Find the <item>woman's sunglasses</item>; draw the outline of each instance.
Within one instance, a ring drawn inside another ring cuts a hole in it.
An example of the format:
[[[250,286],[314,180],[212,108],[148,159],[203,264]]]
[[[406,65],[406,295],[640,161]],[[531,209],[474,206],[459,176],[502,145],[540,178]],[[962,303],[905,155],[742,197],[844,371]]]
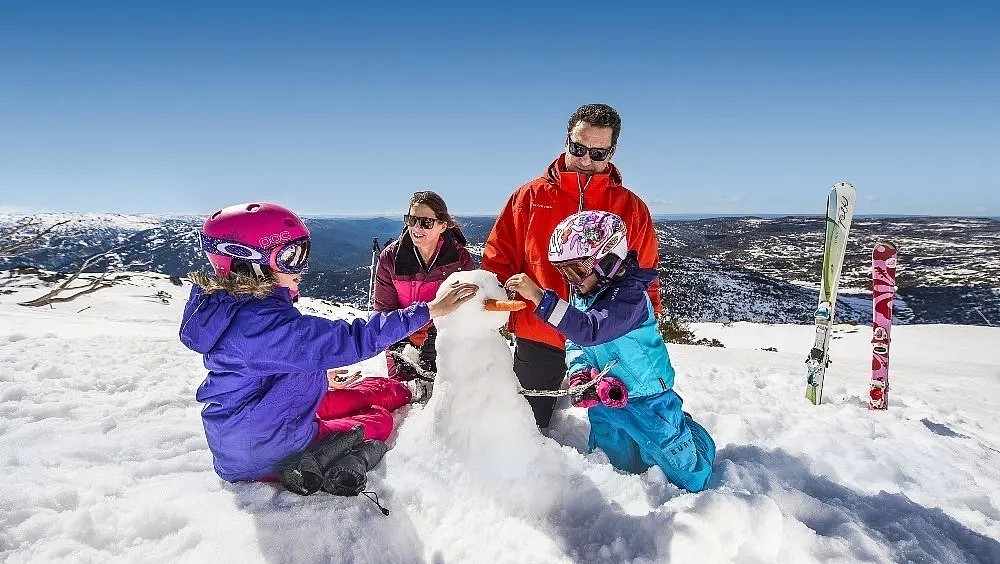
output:
[[[567,137],[567,142],[569,153],[575,157],[580,158],[584,157],[588,152],[592,161],[603,161],[609,158],[611,153],[614,149],[614,147],[606,148],[591,148],[573,141]]]
[[[408,215],[404,215],[404,220],[405,224],[412,227],[418,225],[424,229],[430,229],[434,227],[437,222],[442,221],[435,218],[420,217],[407,214]]]

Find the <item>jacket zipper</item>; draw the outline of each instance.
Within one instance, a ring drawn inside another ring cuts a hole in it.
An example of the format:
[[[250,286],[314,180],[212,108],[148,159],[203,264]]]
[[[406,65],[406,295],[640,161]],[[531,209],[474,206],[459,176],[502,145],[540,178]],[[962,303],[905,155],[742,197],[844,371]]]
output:
[[[588,176],[586,183],[581,184],[580,179],[580,175],[576,174],[577,178],[580,196],[579,197],[578,212],[584,211],[584,196],[585,190],[589,183],[592,179],[592,176]]]

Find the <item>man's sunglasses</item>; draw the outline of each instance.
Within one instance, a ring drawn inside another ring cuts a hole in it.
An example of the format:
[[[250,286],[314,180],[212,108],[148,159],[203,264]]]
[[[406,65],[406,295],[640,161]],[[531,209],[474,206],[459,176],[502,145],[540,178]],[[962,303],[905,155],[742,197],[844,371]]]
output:
[[[614,149],[614,146],[607,148],[591,148],[573,141],[567,137],[567,142],[569,153],[575,157],[580,158],[584,157],[588,152],[592,161],[602,161],[607,160]]]
[[[435,226],[437,222],[442,221],[435,218],[420,217],[407,214],[408,215],[404,215],[404,220],[405,224],[412,227],[418,225],[424,229],[431,229]]]

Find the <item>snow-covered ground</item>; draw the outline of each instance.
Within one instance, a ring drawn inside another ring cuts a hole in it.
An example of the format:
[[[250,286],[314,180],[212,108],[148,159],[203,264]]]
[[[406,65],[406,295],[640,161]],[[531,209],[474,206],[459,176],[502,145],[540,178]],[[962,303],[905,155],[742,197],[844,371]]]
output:
[[[200,358],[177,342],[177,325],[189,288],[175,286],[163,275],[138,275],[119,285],[51,308],[26,308],[15,304],[42,293],[19,278],[0,281],[0,562],[687,562],[810,562],[849,561],[1000,562],[1000,379],[1000,328],[914,325],[894,328],[889,411],[869,413],[865,401],[870,353],[866,326],[838,326],[821,407],[804,400],[804,356],[813,339],[810,326],[697,324],[697,336],[719,338],[727,348],[670,346],[684,407],[712,433],[720,449],[710,490],[694,495],[671,486],[657,468],[637,476],[615,472],[601,452],[585,453],[588,425],[584,411],[561,404],[549,438],[525,445],[533,458],[530,468],[505,467],[503,477],[479,471],[480,461],[463,459],[476,428],[491,432],[487,417],[459,430],[452,415],[435,417],[433,407],[410,406],[398,412],[399,430],[390,440],[398,444],[370,475],[369,486],[392,512],[387,518],[366,498],[292,495],[269,483],[227,484],[214,475],[193,393],[204,376]],[[351,311],[304,298],[302,311],[333,317],[354,315]],[[505,388],[485,386],[469,405],[483,405]],[[366,374],[385,374],[383,357],[359,365]],[[507,416],[491,416],[502,432]]]

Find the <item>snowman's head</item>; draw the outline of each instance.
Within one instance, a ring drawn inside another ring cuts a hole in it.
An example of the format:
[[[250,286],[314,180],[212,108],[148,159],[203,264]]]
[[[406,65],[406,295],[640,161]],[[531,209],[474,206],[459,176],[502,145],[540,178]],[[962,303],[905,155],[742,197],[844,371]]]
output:
[[[451,327],[460,327],[468,331],[495,331],[504,325],[509,319],[509,312],[503,311],[487,311],[483,309],[484,301],[488,299],[497,300],[508,300],[507,293],[494,274],[484,270],[456,271],[443,282],[441,288],[445,288],[454,281],[479,285],[478,293],[452,313],[435,319],[434,323],[440,329],[445,329]]]

